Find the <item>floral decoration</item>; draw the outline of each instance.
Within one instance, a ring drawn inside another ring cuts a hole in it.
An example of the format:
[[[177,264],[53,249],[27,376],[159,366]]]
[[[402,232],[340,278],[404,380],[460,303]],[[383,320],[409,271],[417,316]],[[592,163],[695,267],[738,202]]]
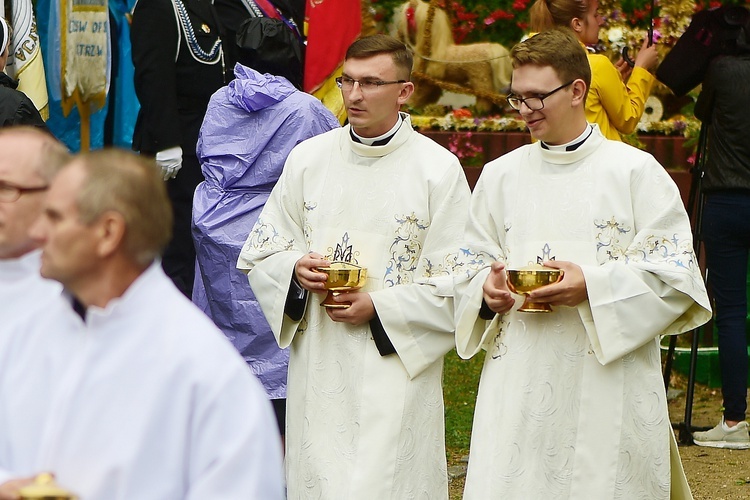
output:
[[[464,166],[482,166],[484,163],[484,148],[480,145],[472,141],[472,132],[456,133],[449,138],[448,144],[448,148],[452,153],[456,155],[460,162]]]
[[[525,122],[519,118],[508,116],[497,116],[481,117],[465,116],[461,113],[452,112],[442,116],[412,115],[411,120],[414,127],[421,130],[433,130],[475,132],[525,132],[527,128]],[[696,136],[700,128],[700,121],[692,117],[678,115],[666,120],[640,123],[637,128],[637,133],[679,136],[690,138]]]
[[[456,43],[491,42],[500,43],[509,48],[519,41],[529,29],[529,17],[528,10],[533,0],[438,0],[436,5],[445,10],[453,21],[453,35]],[[371,0],[371,9],[376,20],[386,32],[388,24],[391,20],[394,9],[407,0]]]
[[[729,4],[750,6],[750,0],[653,0],[653,17],[651,12],[652,0],[599,0],[599,11],[603,14],[604,24],[600,32],[600,42],[595,49],[608,55],[613,61],[618,59],[624,47],[628,47],[636,54],[652,21],[654,40],[659,43],[662,58],[685,31],[695,11]],[[446,10],[453,23],[455,43],[498,42],[509,48],[527,35],[529,23],[529,9],[535,0],[418,0],[436,2],[437,6]],[[453,110],[445,106],[431,105],[421,109],[412,109],[412,121],[416,128],[453,131],[526,131],[525,123],[514,112],[509,115],[480,117],[468,110]],[[691,142],[698,136],[700,122],[692,116],[692,109],[680,109],[679,114],[660,121],[646,121],[639,124],[636,133],[631,135],[633,141],[637,141],[637,134],[683,135]],[[371,0],[372,11],[381,24],[381,29],[386,32],[393,10],[407,0]],[[671,98],[669,90],[658,82],[652,93],[663,100]],[[675,113],[676,106],[669,106],[670,113]],[[691,94],[694,102],[696,96]]]

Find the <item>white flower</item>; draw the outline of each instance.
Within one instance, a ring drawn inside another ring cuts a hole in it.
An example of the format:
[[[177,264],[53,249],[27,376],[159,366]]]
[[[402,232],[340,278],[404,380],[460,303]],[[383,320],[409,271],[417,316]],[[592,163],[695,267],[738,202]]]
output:
[[[617,44],[617,43],[622,41],[623,37],[623,30],[620,28],[615,27],[608,30],[608,40],[613,44]]]

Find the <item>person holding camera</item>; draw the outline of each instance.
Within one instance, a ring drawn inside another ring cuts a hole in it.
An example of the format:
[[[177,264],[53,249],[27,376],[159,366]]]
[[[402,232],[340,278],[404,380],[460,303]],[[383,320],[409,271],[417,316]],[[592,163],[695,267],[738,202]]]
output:
[[[696,104],[695,113],[708,127],[708,146],[701,186],[705,199],[702,217],[702,238],[705,246],[708,284],[713,293],[724,409],[722,419],[715,428],[693,434],[695,445],[711,447],[738,449],[750,449],[749,425],[746,421],[748,364],[746,324],[747,308],[747,272],[750,247],[750,144],[747,139],[750,135],[750,95],[747,91],[747,83],[750,79],[750,13],[745,7],[732,7],[739,10],[719,12],[715,15],[739,17],[742,27],[733,43],[726,45],[720,54],[712,58],[704,77],[702,91]]]
[[[587,122],[598,124],[601,132],[607,139],[621,141],[621,134],[629,134],[633,133],[645,109],[645,104],[655,80],[650,71],[656,67],[658,60],[657,48],[646,39],[638,53],[632,70],[621,61],[615,65],[605,55],[588,53],[588,60],[591,67],[592,77],[585,105]],[[539,32],[558,26],[571,28],[582,45],[589,46],[596,44],[599,38],[599,29],[603,22],[599,9],[599,0],[537,0],[530,9],[530,18],[532,31]]]

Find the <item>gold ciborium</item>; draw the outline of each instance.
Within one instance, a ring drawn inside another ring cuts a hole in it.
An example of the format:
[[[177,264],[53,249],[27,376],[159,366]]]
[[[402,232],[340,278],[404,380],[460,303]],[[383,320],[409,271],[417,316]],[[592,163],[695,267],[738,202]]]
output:
[[[367,275],[367,269],[347,262],[342,262],[334,261],[327,267],[316,268],[317,270],[324,273],[328,276],[324,287],[329,290],[328,294],[321,306],[329,308],[347,308],[352,304],[348,303],[338,303],[333,300],[333,297],[344,291],[356,290],[365,286]]]
[[[547,303],[538,303],[529,301],[528,294],[532,291],[543,286],[555,283],[561,279],[564,274],[562,270],[550,268],[540,265],[534,265],[515,270],[507,270],[507,282],[511,291],[525,296],[524,304],[517,311],[526,312],[552,312],[551,306]]]
[[[56,484],[53,476],[47,472],[36,475],[34,483],[19,489],[20,500],[76,500],[77,498],[74,494],[60,487]]]

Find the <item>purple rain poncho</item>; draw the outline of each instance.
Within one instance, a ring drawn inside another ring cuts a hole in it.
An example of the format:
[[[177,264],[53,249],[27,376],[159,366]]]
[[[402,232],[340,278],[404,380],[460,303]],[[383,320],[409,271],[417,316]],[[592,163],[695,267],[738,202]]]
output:
[[[196,189],[193,207],[193,237],[197,252],[196,277],[193,292],[193,302],[209,316],[231,341],[260,380],[270,399],[286,398],[288,351],[280,349],[248,283],[247,276],[236,268],[239,253],[281,173],[288,154],[299,142],[339,126],[338,120],[317,99],[296,89],[284,78],[261,74],[238,63],[235,68],[235,79],[212,96],[200,131],[197,153],[205,180]]]

